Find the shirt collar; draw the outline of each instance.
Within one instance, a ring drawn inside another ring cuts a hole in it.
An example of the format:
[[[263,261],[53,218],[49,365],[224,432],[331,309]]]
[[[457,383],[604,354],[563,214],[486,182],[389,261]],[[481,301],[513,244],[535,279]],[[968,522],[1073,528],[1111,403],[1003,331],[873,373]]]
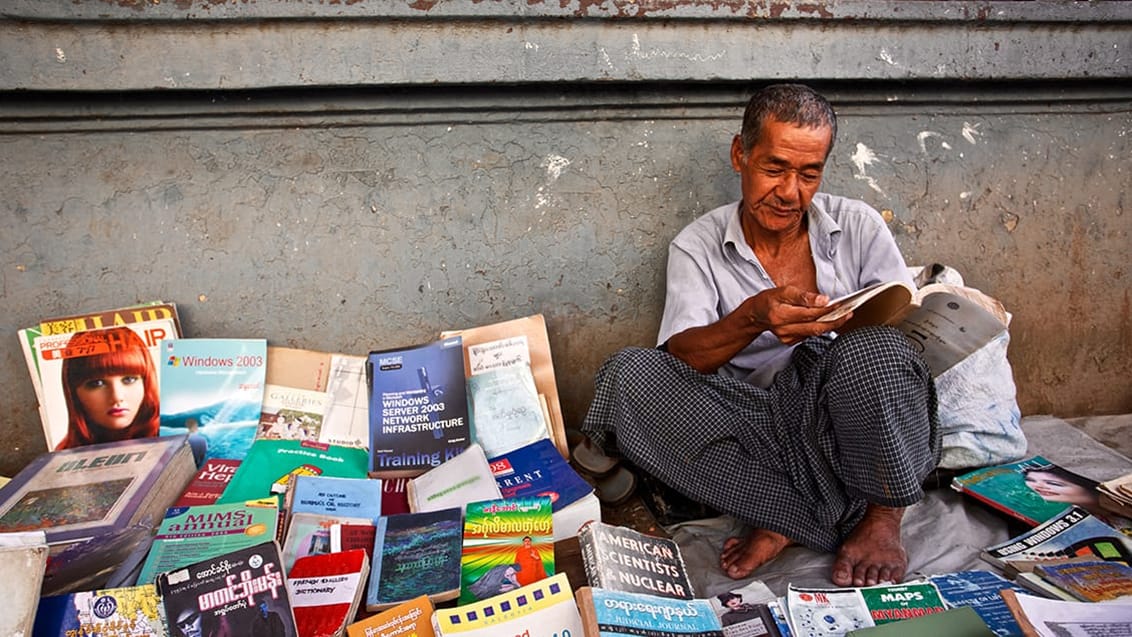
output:
[[[837,243],[842,231],[838,223],[822,208],[815,205],[812,200],[807,213],[811,246],[822,254],[830,258],[833,256]],[[724,230],[723,245],[731,244],[744,258],[755,259],[754,254],[745,239],[740,218],[741,201],[734,203]]]

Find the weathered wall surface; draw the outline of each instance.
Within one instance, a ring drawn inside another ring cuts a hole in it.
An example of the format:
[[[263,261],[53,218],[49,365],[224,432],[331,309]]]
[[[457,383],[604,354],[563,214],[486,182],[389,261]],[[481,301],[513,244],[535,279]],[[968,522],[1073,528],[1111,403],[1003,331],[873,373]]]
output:
[[[862,198],[891,213],[893,231],[910,263],[951,263],[1013,311],[1011,357],[1024,413],[1100,414],[1132,411],[1127,192],[1132,181],[1132,103],[1129,10],[1092,2],[1094,14],[1061,15],[1069,4],[1026,3],[1047,12],[1039,22],[981,15],[1016,3],[884,3],[922,13],[939,4],[967,9],[968,17],[926,14],[896,23],[868,13],[882,3],[830,3],[831,16],[757,15],[780,5],[746,4],[756,15],[736,15],[732,5],[677,3],[658,16],[613,15],[633,3],[607,3],[609,14],[582,19],[530,2],[517,49],[505,43],[507,7],[445,2],[428,11],[393,3],[357,16],[341,5],[299,3],[301,20],[275,20],[270,7],[187,2],[59,4],[57,16],[33,3],[13,5],[38,20],[0,19],[0,198],[5,224],[0,246],[0,351],[8,453],[0,471],[9,475],[44,448],[33,393],[14,333],[41,318],[156,298],[178,302],[188,336],[262,336],[277,344],[356,353],[431,339],[440,331],[541,312],[547,317],[567,422],[579,423],[589,400],[593,373],[606,355],[625,344],[652,344],[662,304],[666,243],[689,220],[739,194],[726,154],[749,89],[769,79],[801,78],[828,93],[842,118],[824,189]],[[365,31],[377,30],[419,56],[365,44]],[[308,47],[326,47],[340,54],[315,63]],[[753,64],[761,47],[778,51],[770,64]],[[548,48],[573,57],[541,58]]]

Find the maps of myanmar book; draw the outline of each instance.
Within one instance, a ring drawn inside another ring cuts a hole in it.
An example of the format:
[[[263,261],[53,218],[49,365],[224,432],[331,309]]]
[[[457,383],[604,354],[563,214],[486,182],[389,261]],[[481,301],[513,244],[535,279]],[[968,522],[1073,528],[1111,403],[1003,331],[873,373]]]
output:
[[[158,360],[160,340],[181,337],[181,328],[175,304],[156,301],[139,305],[89,313],[45,319],[37,326],[19,329],[19,338],[38,403],[47,449],[54,450],[67,433],[69,417],[63,379],[63,360],[106,354],[105,347],[100,350],[90,347],[88,343],[122,342],[105,339],[82,337],[87,346],[71,342],[77,333],[88,332],[110,335],[118,334],[110,328],[126,327],[136,334],[153,364]]]
[[[267,634],[296,637],[296,627],[277,544],[270,541],[194,563],[184,568],[164,573],[158,576],[156,583],[169,625],[191,626],[192,631],[185,634],[212,635],[246,635]]]
[[[155,526],[167,507],[178,497],[195,474],[196,469],[187,435],[155,437],[91,445],[41,454],[0,489],[0,532],[43,529],[50,545],[66,544],[120,531],[134,524],[149,520]]]
[[[255,437],[263,401],[266,369],[266,339],[228,339],[192,338],[162,341],[159,369],[162,431],[186,432],[206,444],[206,459],[217,458],[243,459]]]
[[[465,507],[463,542],[461,557],[461,603],[486,598],[536,582],[554,572],[554,549],[550,498],[545,496],[526,497],[472,502]]]
[[[381,477],[416,476],[457,456],[472,442],[468,411],[462,340],[459,336],[409,347],[370,352],[367,362],[367,375],[370,381],[370,471]]]

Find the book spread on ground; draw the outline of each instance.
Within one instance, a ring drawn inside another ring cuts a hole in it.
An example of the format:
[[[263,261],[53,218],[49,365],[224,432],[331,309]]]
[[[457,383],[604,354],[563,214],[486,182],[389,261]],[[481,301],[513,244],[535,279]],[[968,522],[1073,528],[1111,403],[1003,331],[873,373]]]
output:
[[[347,626],[346,633],[347,637],[435,637],[431,621],[435,608],[428,595],[420,595]]]
[[[264,392],[256,438],[280,439],[321,440],[323,421],[329,402],[329,394],[323,392],[265,383]]]
[[[214,635],[296,635],[296,627],[278,547],[273,540],[194,563],[184,568],[160,574],[156,582],[169,626],[191,626],[185,634]]]
[[[729,590],[706,599],[720,621],[724,637],[761,637],[774,635],[775,623],[768,604],[778,598],[765,584],[758,580],[753,580],[746,584]]]
[[[851,631],[945,611],[946,607],[934,585],[929,582],[911,582],[911,583],[852,588],[819,589],[789,586],[786,597],[790,628],[794,637],[816,637],[820,635],[843,634]]]
[[[1063,491],[1066,486],[1073,485],[1088,499],[1095,503],[1097,482],[1056,465],[1042,456],[1033,456],[1020,461],[977,469],[953,478],[951,484],[952,488],[999,511],[1033,526],[1060,515],[1069,504],[1052,494],[1048,500],[1041,493],[1048,493],[1048,482],[1055,479],[1058,483],[1054,490]]]
[[[427,511],[458,507],[462,508],[469,502],[480,500],[499,499],[502,495],[483,450],[478,444],[473,443],[459,455],[424,473],[409,480],[407,487],[407,501],[411,511]]]
[[[278,515],[274,500],[266,500],[222,505],[204,505],[189,507],[170,507],[159,526],[146,559],[138,575],[138,582],[150,584],[158,573],[173,570],[204,559],[261,543],[275,537]]]
[[[159,611],[160,601],[155,585],[150,584],[87,590],[53,596],[43,597],[40,601],[33,631],[21,634],[39,637],[164,637],[168,634],[164,620]],[[17,634],[4,631],[4,636]]]
[[[547,496],[536,496],[475,502],[466,505],[461,559],[461,603],[488,598],[541,580],[554,572],[554,552],[551,503]]]
[[[348,478],[363,478],[367,477],[368,454],[365,449],[332,445],[318,442],[295,440],[255,440],[217,503],[239,502],[275,496],[283,506],[283,497],[297,475],[317,475]]]
[[[143,519],[151,519],[155,526],[165,509],[177,498],[194,475],[196,470],[186,436],[165,436],[91,445],[41,454],[0,489],[0,532],[43,530],[49,544],[54,545],[82,540],[121,530]]]
[[[1027,636],[1050,637],[1059,637],[1063,635],[1102,636],[1132,634],[1132,605],[1121,602],[1100,603],[1053,600],[1031,595],[1019,595],[1011,591],[1003,591],[1002,595],[1023,629],[1023,634]]]
[[[1069,507],[1061,514],[1026,532],[999,544],[987,547],[980,554],[984,560],[1000,568],[1004,567],[1006,561],[1014,559],[1031,560],[1092,555],[1104,560],[1132,561],[1132,539],[1079,507]]]
[[[1088,602],[1101,602],[1124,599],[1132,604],[1132,566],[1124,562],[1095,560],[1081,563],[1050,563],[1036,565],[1033,572],[1051,584],[1070,593],[1074,598]]]
[[[722,624],[711,605],[704,599],[681,599],[585,586],[579,588],[576,594],[576,602],[587,636],[613,637],[645,635],[652,637],[673,637],[682,636],[707,637],[721,637],[725,635]]]
[[[215,458],[206,461],[173,506],[191,506],[215,504],[228,485],[240,463],[240,460]]]
[[[866,325],[891,325],[901,330],[920,349],[934,377],[939,375],[992,340],[1008,327],[1008,317],[999,302],[975,289],[939,283],[914,290],[904,282],[895,281],[875,284],[857,292],[831,301],[831,310],[818,321],[835,321],[851,311],[854,316],[838,331],[845,332]]]
[[[308,555],[313,555],[331,553],[331,527],[336,524],[367,524],[372,522],[368,519],[315,513],[294,513],[287,523],[281,550],[284,567],[288,572],[297,560]]]
[[[453,608],[437,609],[433,615],[433,625],[437,635],[469,637],[498,637],[516,635],[527,637],[564,637],[568,635],[583,635],[582,623],[568,579],[563,572],[531,584],[510,590],[483,600],[475,601]]]
[[[584,526],[578,536],[583,564],[589,584],[594,587],[684,599],[690,599],[695,596],[685,563],[676,542],[670,539],[647,535],[633,529],[596,521]]]
[[[601,519],[600,502],[594,493],[593,487],[582,478],[558,452],[552,441],[547,438],[541,438],[529,444],[501,455],[489,459],[489,466],[504,499],[532,495],[544,495],[551,498],[553,512],[554,540],[559,540],[576,536],[581,527],[591,521]]]
[[[181,330],[176,304],[157,301],[134,306],[44,320],[38,326],[19,329],[19,338],[38,402],[48,451],[54,450],[67,433],[69,417],[63,378],[64,360],[104,355],[127,349],[128,344],[119,338],[107,339],[74,336],[82,331],[113,335],[117,333],[110,329],[126,327],[135,333],[143,345],[151,363],[156,367],[160,354],[160,340],[180,338]]]
[[[266,383],[326,394],[326,402],[318,441],[343,446],[367,447],[369,426],[368,409],[368,391],[365,370],[366,357],[268,345]]]
[[[41,590],[48,559],[48,547],[45,534],[40,530],[0,534],[0,597],[4,603],[3,612],[0,612],[0,635],[27,635],[31,633],[41,594]]]
[[[372,612],[386,609],[424,594],[437,603],[454,599],[458,596],[460,587],[460,560],[463,537],[463,513],[460,507],[436,511],[391,515],[380,518],[375,526],[371,577],[366,598],[366,609]]]
[[[470,328],[442,332],[441,338],[458,335],[462,337],[465,350],[465,373],[468,378],[490,370],[513,365],[529,365],[537,390],[546,406],[546,418],[549,424],[549,435],[564,458],[568,458],[569,454],[547,329],[543,314],[529,316]]]
[[[285,500],[288,514],[303,513],[316,513],[376,521],[382,513],[382,486],[380,480],[368,478],[345,478],[320,475],[297,475],[292,488],[288,490]]]
[[[370,569],[367,554],[363,549],[343,552],[314,555],[299,558],[288,573],[287,585],[295,617],[298,637],[336,637],[344,634],[347,624],[352,622],[357,613]]]
[[[460,336],[410,347],[371,352],[368,357],[367,374],[370,381],[370,471],[382,477],[414,476],[436,467],[460,454],[472,442],[463,369],[463,350]]]
[[[966,606],[972,607],[986,625],[998,635],[1020,635],[1020,628],[1000,595],[1000,591],[1006,589],[1027,593],[1025,589],[997,574],[989,571],[972,570],[949,573],[933,576],[928,578],[936,587],[944,601],[951,608]]]
[[[472,425],[475,439],[489,456],[501,455],[540,439],[549,439],[550,433],[530,368],[527,362],[491,369],[475,374],[467,379]]]
[[[263,400],[266,368],[266,339],[230,339],[193,338],[162,341],[159,363],[162,432],[187,433],[206,444],[206,458],[243,459],[255,437]]]

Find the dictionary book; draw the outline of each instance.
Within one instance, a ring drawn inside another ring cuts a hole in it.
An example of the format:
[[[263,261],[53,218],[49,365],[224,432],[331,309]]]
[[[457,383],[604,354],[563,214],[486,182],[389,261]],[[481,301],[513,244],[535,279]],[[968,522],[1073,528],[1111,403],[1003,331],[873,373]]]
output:
[[[416,476],[458,455],[472,442],[467,399],[462,340],[459,336],[409,347],[372,352],[368,355],[366,371],[370,384],[370,471],[380,477]]]

